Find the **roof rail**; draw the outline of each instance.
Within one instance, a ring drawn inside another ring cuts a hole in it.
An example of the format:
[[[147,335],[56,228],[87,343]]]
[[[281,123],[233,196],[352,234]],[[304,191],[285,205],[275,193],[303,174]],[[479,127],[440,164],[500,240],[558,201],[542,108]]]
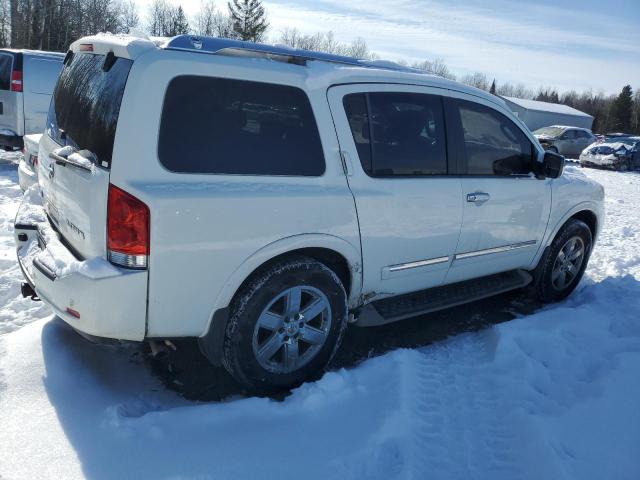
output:
[[[167,41],[161,48],[172,50],[181,50],[214,54],[273,58],[295,64],[304,65],[310,60],[315,60],[348,65],[417,73],[426,73],[419,70],[386,61],[366,61],[351,57],[306,50],[297,49],[286,46],[270,45],[238,40],[203,36],[179,35]]]

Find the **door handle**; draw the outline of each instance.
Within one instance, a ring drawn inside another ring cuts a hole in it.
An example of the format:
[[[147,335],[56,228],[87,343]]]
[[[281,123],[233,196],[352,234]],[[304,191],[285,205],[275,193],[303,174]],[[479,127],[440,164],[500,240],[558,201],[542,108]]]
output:
[[[488,193],[480,192],[476,192],[468,194],[467,195],[467,202],[471,203],[480,204],[486,202],[490,199],[490,195]]]

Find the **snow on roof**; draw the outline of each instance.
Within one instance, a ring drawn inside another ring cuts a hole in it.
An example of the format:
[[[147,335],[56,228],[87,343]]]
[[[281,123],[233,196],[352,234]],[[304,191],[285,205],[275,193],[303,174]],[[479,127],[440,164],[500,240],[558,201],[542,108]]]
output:
[[[507,101],[515,104],[525,109],[570,115],[593,118],[590,115],[566,105],[532,100],[504,96],[503,98]]]

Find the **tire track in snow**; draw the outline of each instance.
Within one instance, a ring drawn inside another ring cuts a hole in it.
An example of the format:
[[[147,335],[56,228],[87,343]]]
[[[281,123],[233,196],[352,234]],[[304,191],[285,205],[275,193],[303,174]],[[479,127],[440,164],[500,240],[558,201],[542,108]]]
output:
[[[407,363],[403,373],[403,402],[408,425],[408,445],[407,478],[452,479],[488,478],[487,473],[493,478],[520,479],[513,448],[514,440],[513,420],[508,419],[512,410],[497,378],[483,373],[483,366],[491,359],[497,338],[495,329],[489,329],[484,331],[465,335],[413,352],[412,361]]]

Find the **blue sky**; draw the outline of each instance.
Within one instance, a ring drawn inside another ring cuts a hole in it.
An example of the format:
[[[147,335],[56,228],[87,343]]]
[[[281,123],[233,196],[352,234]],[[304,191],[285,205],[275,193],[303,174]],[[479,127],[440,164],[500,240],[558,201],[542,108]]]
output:
[[[271,25],[270,35],[275,36],[288,25],[305,33],[332,30],[340,41],[349,41],[359,36],[381,57],[392,60],[405,59],[411,62],[439,57],[459,76],[480,70],[498,81],[522,82],[529,87],[550,86],[562,91],[591,89],[608,93],[618,92],[624,84],[631,83],[634,88],[640,88],[640,0],[539,0],[532,2],[517,0],[387,0],[383,1],[367,0],[264,0]],[[190,14],[196,11],[200,0],[173,0],[174,4],[181,3]],[[226,10],[226,2],[217,0],[221,10]],[[150,0],[140,0],[143,5]]]

